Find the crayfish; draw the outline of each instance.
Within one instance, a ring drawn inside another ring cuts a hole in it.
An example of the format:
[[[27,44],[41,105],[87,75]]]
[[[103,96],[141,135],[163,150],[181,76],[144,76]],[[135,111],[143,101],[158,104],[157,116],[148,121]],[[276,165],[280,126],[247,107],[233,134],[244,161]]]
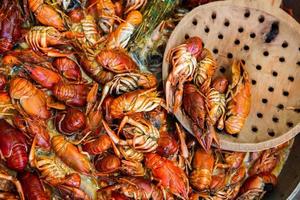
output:
[[[100,102],[101,106],[105,98],[108,94],[113,94],[120,95],[124,93],[133,91],[140,88],[144,89],[148,89],[153,88],[157,85],[157,80],[153,74],[147,73],[122,73],[124,74],[119,74],[114,76],[113,80],[110,81],[106,83],[104,87],[102,92],[102,96]]]
[[[186,81],[192,80],[192,76],[194,72],[197,65],[197,57],[201,54],[202,50],[202,40],[198,37],[192,37],[185,41],[185,43],[174,48],[170,50],[168,58],[172,67],[172,70],[168,76],[165,87],[166,99],[167,109],[172,109],[175,113],[179,109],[182,103],[183,86]]]
[[[69,43],[68,39],[70,39],[78,37],[82,37],[82,33],[68,32],[61,33],[58,30],[51,26],[47,27],[41,26],[35,26],[30,29],[30,30],[26,35],[25,37],[26,41],[29,45],[34,51],[42,53],[50,57],[71,57],[72,53],[68,52],[62,52],[59,50],[52,47],[54,46],[61,45],[65,45]]]
[[[212,180],[212,175],[214,166],[214,162],[215,162],[213,154],[211,150],[207,152],[201,149],[197,149],[194,156],[193,165],[192,163],[193,170],[190,177],[191,185],[198,190],[202,190],[207,189],[209,188]]]
[[[71,169],[65,164],[55,155],[42,155],[36,152],[36,142],[38,141],[34,138],[30,152],[29,159],[31,166],[37,168],[43,177],[43,181],[64,191],[68,193],[73,192],[73,194],[79,198],[84,199],[89,199],[85,193],[80,189],[82,181],[80,175]]]
[[[188,199],[189,187],[189,182],[187,177],[185,173],[182,169],[177,166],[171,161],[154,153],[147,153],[145,156],[146,159],[145,162],[146,167],[150,169],[152,173],[152,176],[160,181],[160,185],[167,191],[183,199]]]
[[[270,192],[277,184],[277,178],[275,175],[268,173],[261,173],[261,174],[250,176],[243,184],[240,190],[240,195],[237,199],[237,200],[250,199],[261,199],[263,195],[267,192]]]
[[[15,115],[12,120],[13,120],[13,124],[26,136],[27,142],[28,144],[32,144],[31,143],[36,136],[38,146],[46,150],[50,150],[51,145],[50,144],[50,135],[47,129],[47,125],[44,121],[31,119],[28,117],[23,117],[20,115]]]
[[[243,126],[250,111],[251,103],[251,89],[249,77],[247,71],[245,71],[242,61],[235,60],[232,65],[232,72],[233,76],[232,78],[232,82],[229,86],[228,91],[226,96],[227,100],[227,111],[226,115],[225,124],[226,131],[230,134],[236,134],[240,132]]]
[[[21,13],[23,13],[22,12],[18,5],[18,1],[16,0],[8,1],[10,0],[5,0],[1,2],[0,13],[0,52],[1,54],[6,52],[12,49],[15,42],[22,36],[21,33],[21,24],[23,21]]]
[[[224,126],[224,120],[226,112],[225,110],[226,106],[225,91],[226,93],[227,83],[228,83],[226,78],[222,77],[219,78],[215,80],[214,80],[212,88],[208,89],[206,93],[206,105],[208,112],[208,123],[214,125],[218,122],[217,127],[218,129],[222,130]]]
[[[213,141],[215,141],[218,145],[218,140],[213,124],[207,122],[208,114],[206,110],[207,106],[206,98],[205,95],[198,90],[195,85],[191,84],[185,84],[184,86],[183,101],[184,102],[183,107],[186,114],[191,118],[192,122],[192,128],[193,134],[204,149],[208,151],[210,148]]]
[[[52,144],[52,147],[56,155],[67,165],[74,169],[74,170],[84,174],[89,174],[89,172],[92,172],[92,166],[90,162],[87,157],[80,153],[80,152],[77,147],[68,141],[63,137],[63,136],[59,135],[58,136],[54,136],[51,140]]]
[[[204,92],[208,90],[211,83],[212,76],[213,76],[217,67],[217,64],[213,57],[211,52],[207,49],[204,49],[202,53],[202,57],[205,57],[199,61],[195,69],[195,71],[193,77],[193,81],[198,88],[201,88],[201,92],[202,90]]]
[[[15,100],[18,100],[19,104],[20,104],[22,109],[29,115],[32,117],[36,117],[42,119],[47,119],[51,116],[51,112],[48,109],[47,102],[47,98],[45,94],[40,90],[33,85],[32,83],[27,80],[23,78],[15,78],[10,81],[10,89],[9,93],[12,99],[12,102],[15,102]]]
[[[6,120],[2,119],[0,119],[0,138],[1,136],[0,145],[0,152],[6,163],[8,167],[14,170],[19,171],[23,171],[26,166],[28,161],[27,150],[27,145],[25,140],[25,136],[18,130],[9,124]]]
[[[53,67],[57,69],[62,76],[63,76],[67,79],[73,81],[80,81],[82,78],[81,72],[79,66],[72,60],[68,58],[64,57],[60,58],[55,58],[52,63]]]
[[[78,109],[71,108],[66,111],[68,112],[60,112],[56,115],[55,120],[56,129],[61,133],[68,136],[71,135],[78,133],[84,129],[86,125],[86,117],[83,112],[82,112]]]
[[[146,90],[134,90],[136,91],[126,93],[112,100],[109,110],[110,110],[110,114],[112,118],[121,118],[124,116],[139,112],[145,112],[150,111],[154,109],[160,105],[164,107],[164,101],[162,98],[158,97],[158,93],[154,88]]]
[[[119,127],[118,134],[123,128],[123,133],[131,139],[122,140],[113,132],[105,121],[102,122],[107,133],[111,138],[114,143],[121,145],[128,145],[132,146],[135,150],[142,152],[151,152],[155,150],[157,148],[158,144],[158,139],[160,135],[158,130],[148,121],[144,119],[138,118],[135,119],[127,116],[125,116],[122,121]],[[127,123],[132,125],[128,127],[124,127]]]
[[[65,30],[63,18],[60,15],[53,7],[45,3],[44,4],[44,0],[28,0],[29,5],[29,9],[33,12],[36,18],[40,23],[44,25],[53,27],[61,31]]]
[[[0,198],[3,199],[16,200],[20,199],[21,200],[25,200],[24,193],[21,184],[17,178],[9,173],[9,171],[4,165],[0,164]],[[14,187],[16,189],[19,195],[19,197],[15,194],[13,192]]]
[[[41,181],[37,175],[29,172],[26,172],[21,175],[20,180],[26,199],[31,200],[37,200],[35,199],[42,200],[48,200],[49,198],[49,196],[47,194]]]
[[[148,180],[143,178],[131,177],[123,177],[117,179],[115,184],[102,188],[98,191],[98,198],[101,199],[111,199],[114,192],[118,191],[119,192],[127,197],[137,199],[147,199],[160,200],[164,198],[163,192],[161,189],[152,183]]]
[[[114,32],[110,33],[110,34],[107,40],[107,48],[111,49],[118,48],[125,48],[127,45],[135,29],[142,21],[142,14],[138,11],[134,10],[136,11],[131,11],[127,16],[125,20],[125,22],[121,23]]]

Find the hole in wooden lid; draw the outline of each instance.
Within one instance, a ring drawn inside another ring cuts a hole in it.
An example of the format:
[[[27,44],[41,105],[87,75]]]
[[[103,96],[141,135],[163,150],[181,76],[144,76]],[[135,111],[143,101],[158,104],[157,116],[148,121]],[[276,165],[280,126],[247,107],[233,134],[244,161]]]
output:
[[[294,77],[293,76],[289,76],[288,79],[289,81],[293,82],[294,81]]]
[[[263,69],[262,68],[262,66],[260,65],[256,65],[256,69],[259,70]]]
[[[259,112],[257,114],[258,119],[259,118],[263,118],[263,114]]]
[[[251,33],[250,36],[251,38],[255,38],[256,36],[256,34],[255,33]]]
[[[268,89],[269,92],[273,92],[274,90],[274,88],[270,86]]]
[[[239,27],[238,30],[238,32],[242,33],[244,30],[244,28],[243,27]]]
[[[294,112],[299,113],[300,113],[300,108],[296,108],[295,107]]]
[[[208,26],[206,26],[204,30],[207,34],[210,30]]]
[[[279,110],[283,110],[284,109],[284,105],[282,104],[278,104],[277,107]]]
[[[187,34],[185,34],[185,38],[186,40],[190,38],[191,37]]]
[[[216,48],[214,48],[213,51],[214,54],[218,54],[218,49]]]
[[[299,62],[298,60],[297,65],[300,66],[300,61]]]
[[[211,16],[212,19],[216,19],[216,15],[217,17],[216,12],[213,12]]]
[[[252,79],[251,81],[252,85],[256,85],[256,80]]]
[[[285,97],[289,96],[289,92],[287,91],[283,91],[282,95],[283,93],[283,96],[287,96]]]
[[[271,129],[267,129],[269,130],[267,131],[269,136],[274,137],[275,136],[275,132]]]
[[[292,128],[294,126],[293,122],[290,121],[285,124],[290,128]]]
[[[218,35],[218,38],[222,40],[223,38],[223,36],[220,32]]]
[[[251,130],[253,131],[251,132],[257,132],[258,130],[259,129],[255,126],[252,126]]]
[[[250,49],[248,45],[244,45],[244,47],[243,47],[245,51],[248,51]]]
[[[275,71],[273,71],[272,74],[275,78],[276,77],[278,76],[278,73]]]
[[[274,123],[278,123],[279,122],[279,118],[275,116],[274,117],[273,115],[272,120]]]
[[[228,53],[227,56],[227,58],[232,59],[233,58],[233,54],[232,53]]]
[[[245,19],[246,18],[250,17],[250,11],[248,10],[246,10],[244,14]]]
[[[240,44],[240,40],[237,39],[233,42],[237,45],[239,45]]]
[[[285,40],[282,44],[283,49],[284,48],[287,48],[288,46],[288,42],[286,41]]]
[[[265,56],[269,56],[269,52],[268,51],[264,51],[263,54]]]
[[[227,19],[225,19],[224,26],[228,27],[230,24],[229,20]]]
[[[284,57],[280,57],[279,60],[281,62],[285,62],[285,58]]]
[[[192,23],[194,23],[192,24],[196,26],[198,22],[197,23],[197,19],[193,19]]]
[[[260,15],[258,19],[260,23],[263,23],[265,19],[266,18],[262,15]]]
[[[262,103],[266,104],[267,102],[268,104],[268,100],[266,98],[262,98]]]

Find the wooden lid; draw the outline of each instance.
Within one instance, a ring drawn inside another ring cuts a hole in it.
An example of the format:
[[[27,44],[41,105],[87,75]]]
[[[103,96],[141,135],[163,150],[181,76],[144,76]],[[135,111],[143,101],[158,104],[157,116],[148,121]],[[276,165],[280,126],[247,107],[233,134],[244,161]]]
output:
[[[223,1],[210,3],[196,8],[186,15],[177,26],[173,32],[168,42],[165,52],[163,66],[163,77],[164,83],[168,75],[169,69],[166,56],[170,49],[184,42],[188,37],[197,36],[201,37],[205,45],[205,47],[212,51],[218,63],[218,69],[216,75],[222,74],[228,76],[230,75],[230,66],[234,58],[244,60],[246,69],[249,73],[252,83],[252,98],[251,111],[242,130],[236,138],[225,134],[218,134],[220,139],[221,148],[226,150],[241,151],[258,151],[274,147],[287,141],[296,136],[300,129],[300,114],[299,110],[291,109],[291,107],[300,108],[300,95],[298,94],[300,86],[300,26],[295,20],[280,9],[275,6],[272,6],[264,1],[242,0],[236,1]],[[177,118],[188,131],[191,132],[190,123],[187,117],[180,111],[175,114]]]

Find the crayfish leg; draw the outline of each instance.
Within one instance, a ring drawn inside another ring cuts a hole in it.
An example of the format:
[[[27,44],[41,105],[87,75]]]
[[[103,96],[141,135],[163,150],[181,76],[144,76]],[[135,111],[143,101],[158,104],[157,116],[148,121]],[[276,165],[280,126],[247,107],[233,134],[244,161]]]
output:
[[[94,106],[97,98],[97,94],[99,87],[98,83],[94,83],[92,87],[87,96],[87,103],[86,114],[88,114]]]
[[[20,200],[25,200],[24,194],[23,191],[21,184],[15,177],[11,176],[1,173],[0,174],[0,178],[3,179],[10,181],[14,184],[19,194]]]
[[[174,98],[174,102],[173,111],[176,112],[178,111],[182,104],[183,90],[183,85],[184,81],[179,81],[177,88],[175,92]]]
[[[122,145],[126,145],[128,143],[125,141],[120,139],[117,135],[109,126],[103,119],[102,122],[104,128],[106,132],[113,142],[113,143]]]
[[[176,129],[179,137],[180,143],[180,151],[181,155],[183,158],[185,162],[185,164],[189,167],[187,168],[191,168],[189,161],[188,162],[189,157],[189,153],[188,148],[186,144],[185,139],[186,136],[184,131],[182,127],[183,126],[180,126],[177,122],[176,125]]]

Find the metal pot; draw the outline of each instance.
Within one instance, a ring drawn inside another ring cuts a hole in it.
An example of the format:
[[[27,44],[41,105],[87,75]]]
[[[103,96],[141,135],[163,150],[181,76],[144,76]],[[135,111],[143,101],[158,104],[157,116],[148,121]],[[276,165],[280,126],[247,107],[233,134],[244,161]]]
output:
[[[296,200],[300,199],[300,153],[299,155],[300,149],[300,135],[298,135],[295,139],[294,143],[289,156],[279,176],[278,184],[276,188],[270,193],[266,195],[264,199],[269,200]]]
[[[300,199],[300,153],[299,155],[300,149],[300,135],[298,135],[295,139],[294,143],[289,156],[280,175],[279,174],[279,179],[278,184],[275,190],[269,194],[268,193],[265,197],[266,200],[296,200]],[[298,22],[300,23],[300,0],[284,0],[283,2],[283,6],[287,9],[293,10],[292,11],[293,15]]]

